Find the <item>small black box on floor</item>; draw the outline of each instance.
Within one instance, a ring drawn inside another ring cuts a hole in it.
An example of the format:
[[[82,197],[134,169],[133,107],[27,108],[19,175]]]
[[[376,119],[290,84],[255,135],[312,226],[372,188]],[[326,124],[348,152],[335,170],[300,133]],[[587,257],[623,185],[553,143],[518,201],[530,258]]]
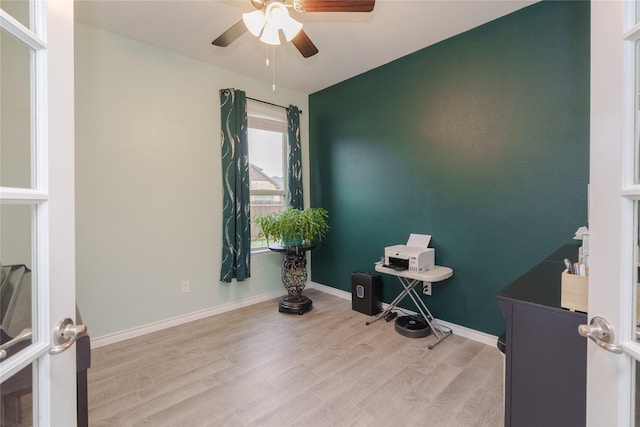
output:
[[[352,293],[352,309],[359,312],[369,315],[373,315],[378,314],[381,310],[381,290],[382,284],[380,275],[364,272],[353,272],[351,277]]]

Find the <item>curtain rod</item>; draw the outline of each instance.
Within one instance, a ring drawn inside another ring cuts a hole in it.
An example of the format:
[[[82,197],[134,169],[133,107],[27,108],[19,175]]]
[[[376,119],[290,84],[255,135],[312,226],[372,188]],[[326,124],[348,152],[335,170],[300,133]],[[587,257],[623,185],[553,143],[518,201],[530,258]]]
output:
[[[246,99],[247,99],[265,104],[281,108],[286,110],[288,108],[277,104],[261,100],[250,97],[247,96]],[[299,110],[299,113],[302,114],[302,110]]]

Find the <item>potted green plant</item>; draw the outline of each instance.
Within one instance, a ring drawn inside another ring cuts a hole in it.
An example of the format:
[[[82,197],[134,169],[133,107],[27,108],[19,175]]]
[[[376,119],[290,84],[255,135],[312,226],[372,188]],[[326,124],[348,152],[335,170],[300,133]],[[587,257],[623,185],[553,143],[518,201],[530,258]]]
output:
[[[298,246],[304,243],[310,243],[322,239],[330,228],[327,223],[328,213],[324,208],[307,208],[303,210],[296,209],[291,206],[281,211],[258,216],[254,218],[255,223],[260,227],[259,237],[264,237],[269,242],[281,243],[284,247],[293,246]]]

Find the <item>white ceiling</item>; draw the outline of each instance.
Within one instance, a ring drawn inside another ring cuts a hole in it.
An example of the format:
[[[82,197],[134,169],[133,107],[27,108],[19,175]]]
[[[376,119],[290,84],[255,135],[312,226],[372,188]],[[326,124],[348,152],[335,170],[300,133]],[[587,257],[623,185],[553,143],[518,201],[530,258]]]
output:
[[[317,55],[305,60],[290,42],[275,47],[275,85],[309,94],[325,88],[492,20],[532,4],[538,0],[452,0],[446,1],[424,0],[378,0],[372,13],[291,13],[295,18],[304,24],[304,30],[320,51]],[[76,0],[75,13],[77,20],[130,38],[262,80],[271,85],[274,71],[266,66],[267,47],[248,32],[226,48],[212,46],[211,41],[241,18],[242,13],[254,10],[249,0]]]

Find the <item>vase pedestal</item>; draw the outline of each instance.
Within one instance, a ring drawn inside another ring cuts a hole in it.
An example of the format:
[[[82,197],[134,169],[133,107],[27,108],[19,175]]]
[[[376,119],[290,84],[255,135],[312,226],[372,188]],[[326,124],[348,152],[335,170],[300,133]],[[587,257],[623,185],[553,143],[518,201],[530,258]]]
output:
[[[268,246],[270,250],[284,253],[284,259],[281,274],[281,278],[288,295],[284,297],[279,303],[279,311],[287,313],[296,313],[301,315],[312,308],[312,300],[301,293],[306,285],[307,278],[306,261],[305,253],[315,247],[315,244],[304,244],[297,246],[284,246],[277,244]]]
[[[312,305],[312,300],[304,295],[298,296],[285,296],[279,303],[279,312],[304,314],[307,311],[311,309]]]

